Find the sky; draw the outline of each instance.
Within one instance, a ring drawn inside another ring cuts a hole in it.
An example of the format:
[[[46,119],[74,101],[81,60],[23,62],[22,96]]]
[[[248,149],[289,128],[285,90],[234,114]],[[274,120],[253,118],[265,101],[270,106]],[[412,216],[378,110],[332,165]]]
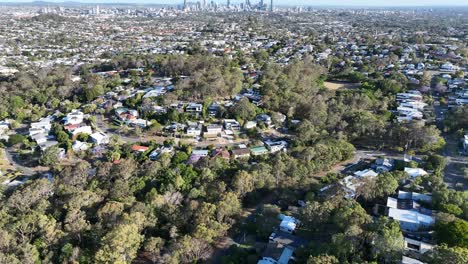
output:
[[[393,1],[385,0],[274,0],[274,3],[280,5],[292,5],[331,6],[468,6],[468,0],[391,0]],[[148,4],[152,3],[157,4],[178,4],[183,2],[183,0],[67,0],[69,1],[87,3],[133,3]],[[0,0],[0,2],[31,2],[34,0]],[[234,3],[246,2],[241,0],[231,0],[231,3],[236,4]],[[64,2],[64,0],[43,0],[50,2]],[[225,3],[227,0],[213,0],[216,2],[221,3]],[[259,0],[249,0],[253,3],[259,2]],[[188,0],[188,2],[195,2],[199,0]],[[265,0],[263,1],[269,2],[269,0]],[[208,3],[211,0],[207,0]]]

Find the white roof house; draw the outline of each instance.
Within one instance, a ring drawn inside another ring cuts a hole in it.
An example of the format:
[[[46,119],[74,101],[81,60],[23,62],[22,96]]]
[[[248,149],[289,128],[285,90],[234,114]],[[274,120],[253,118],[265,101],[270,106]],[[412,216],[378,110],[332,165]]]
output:
[[[432,202],[432,196],[430,195],[422,194],[415,192],[407,192],[399,190],[398,195],[398,199],[406,199],[416,201]]]
[[[84,118],[84,113],[78,110],[72,110],[72,112],[68,114],[67,115],[64,119],[65,123],[65,125],[71,125],[80,124],[83,122]]]
[[[88,134],[88,135],[92,134],[92,128],[89,126],[81,126],[83,127],[79,127],[75,129],[71,132],[72,136],[75,136],[79,134]]]
[[[401,264],[424,264],[424,262],[419,261],[419,260],[404,256],[402,258]]]
[[[192,153],[192,155],[196,155],[204,157],[208,156],[208,150],[193,150]]]
[[[405,244],[405,248],[406,250],[418,252],[418,253],[423,254],[428,251],[432,250],[434,247],[434,245],[426,242],[406,237],[404,237]]]
[[[186,108],[186,112],[201,112],[203,108],[203,105],[198,103],[189,103]]]
[[[435,220],[432,216],[421,213],[415,210],[407,210],[395,208],[389,208],[388,216],[393,219],[400,222],[400,228],[407,230],[415,231],[422,227],[428,227],[434,224]]]
[[[406,167],[405,169],[404,167],[404,171],[409,174],[411,178],[415,178],[421,176],[427,175],[428,173],[424,170],[420,168],[410,168]]]
[[[47,118],[42,118],[37,122],[32,123],[30,124],[31,128],[30,130],[40,129],[49,130],[51,129],[51,118],[49,117],[45,117]]]
[[[74,142],[72,146],[73,151],[77,152],[80,151],[84,151],[88,149],[88,146],[86,142],[82,142],[77,140],[77,141]]]
[[[379,174],[374,171],[375,170],[370,169],[366,169],[361,171],[357,171],[354,173],[354,177],[355,176],[359,178],[370,177],[374,177],[378,175]]]
[[[299,222],[296,218],[289,216],[288,216],[281,214],[280,213],[279,218],[281,221],[280,226],[280,230],[287,233],[293,233],[299,223]]]
[[[97,132],[92,134],[91,133],[90,137],[93,143],[99,145],[104,144],[108,144],[109,142],[109,137],[105,134],[102,132]]]

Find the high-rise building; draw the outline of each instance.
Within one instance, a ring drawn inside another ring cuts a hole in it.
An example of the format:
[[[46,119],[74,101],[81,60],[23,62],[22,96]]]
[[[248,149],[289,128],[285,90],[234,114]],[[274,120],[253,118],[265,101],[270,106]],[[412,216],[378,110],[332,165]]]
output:
[[[227,0],[227,7],[230,7],[230,0]]]
[[[273,12],[273,0],[271,0],[270,7],[270,12]]]
[[[188,9],[187,8],[187,0],[184,0],[183,7],[184,10]]]

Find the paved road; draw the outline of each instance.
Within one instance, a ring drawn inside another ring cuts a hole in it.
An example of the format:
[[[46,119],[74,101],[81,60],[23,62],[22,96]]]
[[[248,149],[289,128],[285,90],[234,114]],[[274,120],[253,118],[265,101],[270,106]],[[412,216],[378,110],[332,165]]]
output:
[[[468,179],[465,178],[461,169],[462,167],[468,168],[468,156],[462,156],[459,152],[459,142],[453,138],[453,135],[443,132],[442,135],[447,143],[441,153],[445,158],[446,162],[446,166],[443,173],[445,182],[449,188],[455,188],[457,184],[462,185],[462,189],[468,190]],[[446,115],[448,111],[448,107],[441,105],[440,104],[434,105],[434,109],[436,118],[436,125],[441,131],[444,131],[444,120]],[[440,98],[435,97],[436,101]]]
[[[26,167],[18,163],[16,160],[18,154],[11,149],[10,148],[6,148],[8,149],[5,149],[5,155],[10,164],[11,164],[19,171],[24,175],[27,176],[31,176],[35,174],[35,171],[32,169],[28,167]]]

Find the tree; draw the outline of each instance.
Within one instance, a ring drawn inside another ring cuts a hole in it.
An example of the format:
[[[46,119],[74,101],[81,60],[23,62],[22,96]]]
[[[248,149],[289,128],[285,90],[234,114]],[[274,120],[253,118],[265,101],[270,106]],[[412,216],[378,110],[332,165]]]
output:
[[[67,143],[69,140],[69,135],[64,131],[59,131],[56,135],[57,141],[60,143]]]
[[[39,161],[40,164],[44,166],[54,166],[58,164],[59,160],[60,149],[56,146],[52,146],[52,147],[47,148],[41,157]]]
[[[322,203],[315,201],[307,202],[306,206],[301,210],[302,220],[304,224],[311,228],[315,227],[318,225],[328,222],[332,211],[334,207],[332,203],[328,201]]]
[[[183,263],[194,263],[198,261],[205,260],[211,255],[212,248],[210,247],[208,243],[202,240],[198,239],[188,236],[184,236],[177,244],[177,252],[180,257],[180,261]]]
[[[462,219],[458,219],[450,222],[440,222],[442,221],[437,222],[435,226],[436,236],[440,244],[441,243],[445,243],[449,246],[454,246],[468,248],[468,222]]]
[[[8,143],[9,146],[14,146],[18,144],[22,143],[27,139],[22,135],[18,134],[14,134],[9,136]]]
[[[445,244],[436,246],[432,251],[426,252],[422,260],[430,264],[449,263],[459,264],[468,263],[468,248],[458,247],[449,247]]]
[[[163,248],[165,242],[163,238],[157,237],[151,237],[145,242],[144,249],[148,258],[152,263],[156,263],[160,256],[161,249]]]
[[[371,220],[370,216],[366,212],[360,205],[360,204],[354,201],[349,201],[337,209],[333,217],[334,223],[342,229],[344,229],[349,226],[353,225],[357,225],[359,226],[366,223],[369,223]]]
[[[376,189],[377,197],[381,197],[386,196],[393,194],[398,187],[398,183],[397,179],[395,179],[391,173],[382,173],[376,176]]]
[[[104,94],[104,89],[102,85],[98,84],[92,88],[85,88],[84,91],[84,95],[87,102],[90,102],[99,96],[103,94]]]
[[[372,237],[372,250],[377,256],[379,262],[388,263],[399,263],[401,260],[401,255],[403,251],[405,246],[403,236],[400,229],[399,223],[393,220],[386,217],[380,217],[374,225],[373,229],[374,231]]]
[[[224,194],[222,199],[219,203],[218,207],[217,208],[217,220],[220,222],[224,222],[222,221],[226,219],[225,218],[233,216],[237,214],[241,211],[241,204],[237,196],[234,192],[229,192],[225,194]]]
[[[143,236],[139,234],[138,228],[136,224],[126,224],[122,225],[119,225],[112,230],[104,236],[102,240],[101,245],[95,256],[96,263],[131,263],[136,256],[141,243],[143,239]]]
[[[244,97],[235,104],[231,109],[232,113],[235,118],[240,120],[247,121],[252,120],[256,115],[256,106],[251,103],[250,102],[248,98]]]
[[[334,256],[333,255],[321,254],[323,255],[315,256],[310,256],[308,260],[307,259],[307,264],[338,264],[340,263],[338,259]]]
[[[233,183],[234,187],[238,194],[242,196],[253,190],[254,186],[254,180],[251,174],[246,171],[239,171],[235,176],[233,180]]]

